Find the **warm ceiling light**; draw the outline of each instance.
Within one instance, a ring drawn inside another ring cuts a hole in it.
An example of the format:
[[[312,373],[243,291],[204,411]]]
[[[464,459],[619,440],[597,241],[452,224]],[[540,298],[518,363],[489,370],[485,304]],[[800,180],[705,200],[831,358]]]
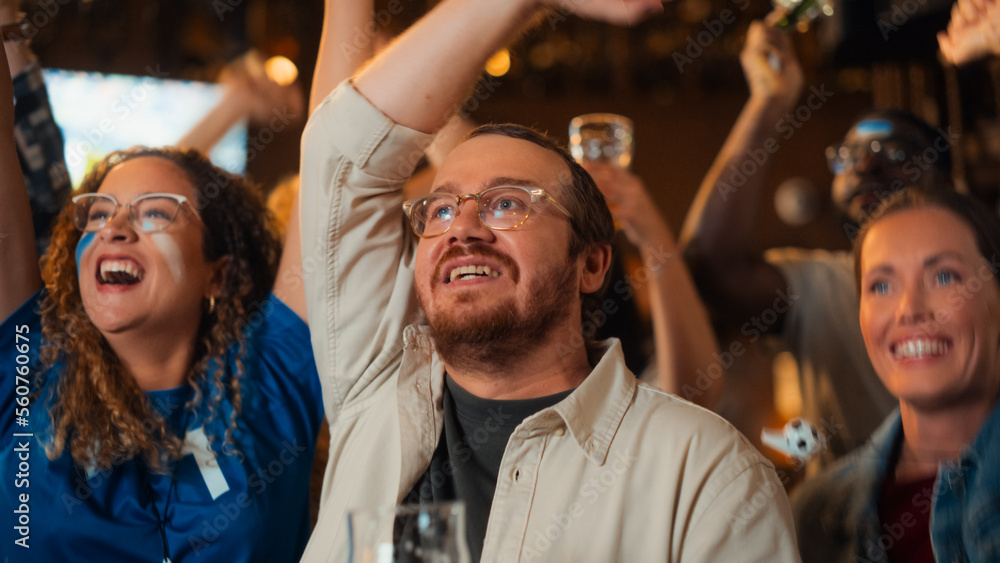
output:
[[[267,76],[276,83],[283,86],[291,84],[296,80],[298,73],[297,67],[292,61],[285,57],[281,56],[274,56],[267,60],[264,66]]]
[[[504,48],[493,55],[486,63],[486,70],[490,75],[498,77],[506,74],[509,70],[511,65],[510,54],[508,49]]]

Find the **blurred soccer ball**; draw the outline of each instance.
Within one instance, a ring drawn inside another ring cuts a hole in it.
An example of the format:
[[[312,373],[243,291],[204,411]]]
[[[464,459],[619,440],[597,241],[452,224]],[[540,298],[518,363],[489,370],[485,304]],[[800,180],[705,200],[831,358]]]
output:
[[[809,459],[825,447],[825,439],[806,419],[796,418],[789,421],[781,431],[763,429],[761,438],[764,444],[793,458],[804,461]]]

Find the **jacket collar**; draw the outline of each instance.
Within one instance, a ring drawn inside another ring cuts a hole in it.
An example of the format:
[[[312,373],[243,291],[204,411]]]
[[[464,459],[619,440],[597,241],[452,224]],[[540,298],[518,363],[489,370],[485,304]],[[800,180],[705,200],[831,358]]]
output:
[[[961,464],[971,463],[973,464],[997,460],[1000,455],[1000,402],[993,407],[991,412],[983,423],[977,436],[966,450],[961,454]]]
[[[613,338],[598,343],[592,351],[600,359],[590,374],[578,388],[565,399],[552,408],[561,418],[587,457],[599,465],[605,464],[613,440],[629,407],[632,403],[638,386],[636,377],[626,368],[620,342]]]
[[[532,432],[551,432],[564,425],[589,460],[599,465],[605,464],[613,440],[628,408],[633,401],[638,385],[635,376],[627,370],[619,341],[613,338],[597,343],[590,351],[590,357],[598,359],[597,364],[581,385],[562,401],[525,419],[522,424]],[[432,397],[436,422],[435,426],[439,431],[442,409],[441,399],[444,383],[444,365],[433,346],[427,325],[410,325],[404,333],[405,347],[425,350],[427,355],[422,358],[426,365],[417,369],[418,379],[428,376],[430,393],[424,397]]]

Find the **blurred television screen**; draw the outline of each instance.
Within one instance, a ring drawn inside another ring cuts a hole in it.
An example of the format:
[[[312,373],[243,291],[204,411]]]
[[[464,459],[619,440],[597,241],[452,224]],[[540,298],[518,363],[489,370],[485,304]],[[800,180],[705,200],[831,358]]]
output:
[[[166,79],[155,77],[48,69],[43,72],[55,119],[64,136],[66,162],[73,185],[78,186],[92,166],[110,152],[140,145],[155,147],[176,144],[187,132],[219,103],[223,96],[223,87],[212,83]],[[232,128],[211,152],[210,157],[215,164],[234,173],[245,174],[247,158],[247,124],[245,120]]]

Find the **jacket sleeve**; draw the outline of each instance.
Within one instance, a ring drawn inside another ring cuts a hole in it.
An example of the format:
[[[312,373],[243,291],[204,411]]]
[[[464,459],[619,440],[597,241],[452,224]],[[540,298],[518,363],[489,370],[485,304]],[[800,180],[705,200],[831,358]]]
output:
[[[402,349],[402,331],[407,325],[420,320],[412,287],[414,238],[406,226],[401,208],[403,187],[432,136],[397,125],[361,96],[348,81],[334,91],[311,116],[302,140],[301,193],[301,214],[303,274],[311,336],[328,419],[331,425],[348,405],[367,398],[389,377],[391,365],[398,364]]]
[[[702,491],[702,506],[698,508],[681,557],[681,562],[705,562],[731,561],[769,563],[800,561],[791,510],[786,493],[771,464],[754,452],[754,455],[741,455],[725,461],[724,466],[717,469]]]

